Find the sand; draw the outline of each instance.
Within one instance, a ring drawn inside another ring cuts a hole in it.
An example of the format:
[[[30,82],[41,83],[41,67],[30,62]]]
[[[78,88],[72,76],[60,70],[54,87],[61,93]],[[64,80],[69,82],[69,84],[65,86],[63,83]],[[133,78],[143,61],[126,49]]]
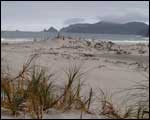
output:
[[[98,89],[100,88],[109,93],[113,93],[124,88],[130,87],[135,81],[139,81],[145,79],[145,75],[149,77],[149,45],[143,44],[120,44],[115,43],[109,51],[106,47],[108,43],[103,43],[102,41],[103,47],[94,47],[95,42],[91,42],[91,45],[89,46],[86,45],[86,41],[81,40],[69,39],[66,38],[65,40],[59,39],[55,39],[44,41],[35,42],[17,43],[11,44],[5,45],[7,44],[1,44],[1,52],[2,66],[8,66],[10,72],[14,77],[21,69],[23,64],[30,56],[34,54],[38,54],[38,57],[33,61],[32,65],[40,65],[45,67],[48,70],[46,71],[55,73],[55,83],[60,86],[65,82],[66,78],[64,70],[68,68],[72,64],[76,64],[82,66],[81,69],[86,72],[83,78],[86,84],[82,94],[87,95],[91,86],[94,91],[96,96],[99,96]],[[52,119],[59,118],[79,118],[80,113],[76,112],[71,112],[55,114],[56,113],[50,114],[45,114],[45,118],[54,118]],[[98,115],[99,108],[98,101],[95,101],[90,109],[95,112],[95,116],[86,114],[82,118],[104,118]],[[121,101],[124,97],[114,97],[114,102],[121,105]],[[2,118],[9,118],[9,115],[2,114]],[[121,49],[122,52],[117,54],[117,50]]]

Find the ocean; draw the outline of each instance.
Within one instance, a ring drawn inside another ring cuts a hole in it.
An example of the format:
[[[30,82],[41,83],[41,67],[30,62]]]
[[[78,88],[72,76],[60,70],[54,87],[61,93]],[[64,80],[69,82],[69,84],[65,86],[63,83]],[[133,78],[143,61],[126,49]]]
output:
[[[145,37],[137,35],[133,35],[121,34],[97,34],[81,33],[60,33],[60,35],[64,35],[62,36],[78,39],[80,39],[92,41],[110,41],[118,43],[118,42],[121,43],[149,43],[149,37]],[[15,42],[19,43],[17,42],[23,42],[34,41],[36,39],[38,41],[45,40],[47,39],[56,37],[56,33],[55,35],[52,35],[47,38],[47,35],[46,37],[44,36],[39,36],[41,37],[38,36],[37,38],[33,37],[21,37],[5,38],[1,38],[1,42],[13,43]]]
[[[140,42],[144,43],[147,42],[145,43],[149,42],[149,37],[144,37],[139,35],[135,35],[119,34],[91,34],[87,33],[89,34],[85,33],[83,34],[81,33],[64,33],[63,35],[67,37],[77,38],[90,40],[99,41],[106,41],[119,42],[123,42],[127,43],[125,42],[134,43],[140,43],[138,42],[142,43]]]

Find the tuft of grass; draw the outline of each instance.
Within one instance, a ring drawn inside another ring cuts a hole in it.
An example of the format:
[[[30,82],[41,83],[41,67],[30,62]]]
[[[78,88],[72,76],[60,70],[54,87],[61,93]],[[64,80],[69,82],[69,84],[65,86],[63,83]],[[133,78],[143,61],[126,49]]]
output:
[[[83,85],[81,82],[81,78],[83,74],[82,72],[81,74],[80,67],[76,66],[78,65],[74,65],[72,66],[66,71],[65,70],[67,77],[67,83],[65,85],[63,94],[63,98],[62,102],[63,106],[67,108],[71,108],[71,106],[74,102],[75,104],[75,99],[81,99],[80,93],[81,91],[81,89]]]
[[[116,119],[124,119],[128,118],[131,112],[131,109],[127,109],[124,114],[123,112],[122,114],[122,110],[121,112],[118,108],[115,107],[113,102],[112,101],[111,97],[106,94],[101,88],[100,91],[100,99],[99,97],[101,105],[101,110],[100,114],[106,116],[107,118]]]
[[[8,108],[12,113],[14,115],[15,115],[26,108],[28,109],[32,116],[32,118],[42,119],[45,111],[50,108],[59,108],[65,110],[76,109],[81,111],[80,118],[82,119],[83,112],[91,113],[90,110],[90,106],[93,100],[93,92],[94,94],[92,87],[89,91],[89,96],[85,97],[81,95],[83,87],[83,83],[82,78],[85,73],[81,71],[81,67],[77,65],[72,65],[65,71],[67,76],[66,82],[63,88],[63,93],[61,94],[56,93],[59,89],[55,85],[53,79],[54,74],[47,75],[45,68],[35,66],[31,68],[30,65],[35,57],[37,55],[33,55],[23,66],[23,68],[16,77],[12,78],[10,74],[5,71],[1,73],[1,104],[4,108]],[[138,82],[134,85],[129,88],[123,90],[123,92],[127,92],[126,99],[124,99],[125,103],[129,105],[125,107],[125,111],[121,111],[122,109],[118,109],[112,101],[111,97],[107,95],[104,91],[100,89],[100,102],[102,106],[101,109],[101,113],[109,118],[114,119],[126,119],[130,118],[137,119],[149,119],[149,77],[145,76],[147,80],[145,80]]]
[[[139,82],[135,82],[135,84],[129,88],[128,88],[123,91],[130,93],[126,95],[126,97],[127,95],[126,100],[129,104],[129,108],[133,109],[132,110],[131,118],[132,117],[138,119],[149,119],[149,80],[147,79],[148,80],[143,80]],[[144,76],[147,78],[149,77]]]
[[[63,91],[62,97],[60,101],[61,105],[60,103],[60,108],[63,108],[65,110],[71,109],[72,108],[80,110],[85,112],[89,112],[89,110],[93,94],[92,87],[89,94],[89,96],[90,97],[86,98],[82,96],[81,95],[81,91],[83,87],[83,81],[81,80],[83,75],[84,75],[84,72],[81,71],[81,67],[76,65],[72,65],[72,67],[71,65],[67,71],[65,71],[67,76],[67,81],[64,88],[64,93]]]
[[[20,105],[24,102],[25,96],[24,92],[25,93],[24,91],[23,95],[18,87],[15,87],[14,83],[11,83],[13,82],[7,79],[3,79],[1,82],[1,89],[3,96],[2,96],[3,98],[1,103],[3,107],[5,107],[11,110],[12,114],[15,115],[17,114],[20,109]]]
[[[125,89],[122,89],[124,90],[119,92],[119,93],[126,92],[129,94],[126,94],[126,99],[124,99],[124,102],[129,105],[125,108],[124,107],[125,111],[122,111],[114,107],[114,103],[110,100],[109,100],[107,95],[106,94],[103,90],[100,90],[101,96],[101,104],[102,106],[101,111],[102,109],[101,114],[107,116],[108,118],[115,119],[149,119],[149,87],[148,80],[145,80],[138,82],[134,85],[129,88]]]
[[[81,72],[81,70],[79,66],[75,65],[71,66],[66,72],[65,70],[67,77],[67,81],[64,87],[63,93],[58,95],[57,91],[58,89],[54,84],[53,78],[54,74],[47,75],[46,71],[44,68],[36,66],[32,67],[29,72],[29,66],[31,63],[33,59],[33,57],[25,63],[22,70],[21,71],[16,77],[12,78],[8,76],[3,77],[1,80],[1,90],[3,94],[2,93],[1,100],[2,100],[1,104],[2,106],[11,110],[13,115],[15,115],[20,111],[28,112],[30,112],[32,117],[33,118],[42,119],[43,117],[43,113],[48,109],[53,107],[58,108],[60,108],[64,110],[68,110],[72,108],[75,109],[81,110],[81,112],[89,112],[90,105],[92,100],[93,92],[91,87],[88,98],[81,96],[81,92],[83,87],[83,82],[81,79],[85,72]]]
[[[40,68],[38,68],[34,67],[32,72],[31,75],[31,79],[28,85],[27,92],[28,90],[28,100],[29,100],[31,104],[31,108],[34,113],[35,113],[37,118],[40,119],[43,117],[43,111],[44,111],[50,108],[54,105],[53,102],[54,102],[56,97],[55,98],[54,86],[53,81],[50,81],[54,74],[46,75],[46,71],[44,69]]]

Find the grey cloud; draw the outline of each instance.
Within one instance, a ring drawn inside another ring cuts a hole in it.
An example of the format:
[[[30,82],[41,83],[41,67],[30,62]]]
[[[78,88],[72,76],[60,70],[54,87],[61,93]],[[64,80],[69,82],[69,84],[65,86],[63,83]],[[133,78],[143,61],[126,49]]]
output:
[[[70,18],[72,19],[68,19],[64,21],[64,24],[67,25],[78,23],[80,23],[86,21],[82,18]]]
[[[1,8],[1,26],[6,29],[13,29],[36,30],[40,30],[44,28],[48,28],[49,26],[53,26],[59,29],[70,24],[81,23],[85,22],[88,23],[92,23],[97,22],[100,20],[106,20],[120,22],[126,22],[134,20],[138,21],[147,22],[149,21],[149,2],[147,1],[108,1],[110,2],[104,1],[86,1],[88,2],[82,1],[61,1],[28,1],[2,1]],[[100,16],[97,19],[96,16]]]
[[[118,22],[122,23],[134,21],[138,21],[147,22],[149,20],[149,16],[147,16],[147,15],[135,12],[131,12],[129,13],[128,13],[124,14],[126,13],[122,14],[114,14],[103,16],[98,16],[97,19],[104,21]]]

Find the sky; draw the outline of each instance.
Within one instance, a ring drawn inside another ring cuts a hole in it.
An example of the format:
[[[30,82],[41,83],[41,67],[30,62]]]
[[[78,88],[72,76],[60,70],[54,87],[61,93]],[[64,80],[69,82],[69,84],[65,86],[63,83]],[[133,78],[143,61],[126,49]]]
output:
[[[144,22],[148,24],[149,24],[149,1],[2,1],[1,4],[1,29],[4,30],[13,30],[34,31],[41,31],[45,28],[47,29],[52,26],[59,30],[63,27],[65,27],[71,24],[80,23],[95,23],[100,21],[104,21],[117,22],[123,23],[135,21]]]

